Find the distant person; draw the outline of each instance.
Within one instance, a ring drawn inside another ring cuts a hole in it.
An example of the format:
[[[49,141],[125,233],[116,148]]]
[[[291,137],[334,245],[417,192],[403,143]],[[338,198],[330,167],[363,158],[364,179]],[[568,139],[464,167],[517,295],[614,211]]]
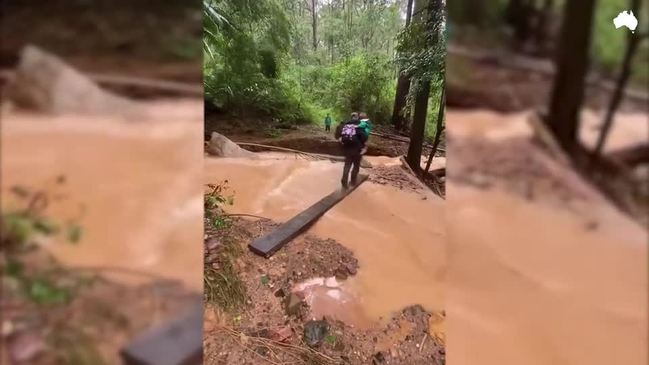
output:
[[[371,132],[372,128],[372,124],[368,117],[366,113],[362,112],[359,116],[360,121],[359,126],[364,132],[366,136],[366,139],[369,140],[369,136]],[[363,155],[366,153],[367,149],[367,141],[361,153]]]
[[[349,174],[351,168],[351,186],[357,185],[357,179],[360,167],[360,163],[362,158],[361,151],[365,148],[365,144],[367,140],[367,136],[361,127],[359,127],[360,122],[358,113],[353,112],[350,120],[346,122],[341,122],[337,127],[335,133],[335,138],[340,139],[345,159],[342,178],[341,182],[344,189],[348,188],[349,184]]]
[[[330,116],[328,112],[324,121],[325,127],[325,131],[330,131],[332,120]]]

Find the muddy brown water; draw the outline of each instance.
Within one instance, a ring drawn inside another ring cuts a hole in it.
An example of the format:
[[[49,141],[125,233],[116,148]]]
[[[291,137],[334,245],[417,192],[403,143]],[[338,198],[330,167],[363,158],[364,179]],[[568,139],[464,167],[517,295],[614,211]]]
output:
[[[613,364],[647,364],[648,306],[647,300],[648,276],[648,238],[646,230],[611,206],[586,184],[581,187],[592,191],[588,200],[566,207],[550,204],[544,199],[526,200],[502,189],[482,190],[453,182],[453,157],[447,189],[449,208],[448,221],[449,263],[446,303],[447,314],[448,362],[454,364]],[[451,111],[446,113],[451,138],[478,137],[505,143],[509,137],[529,136],[531,132],[525,122],[526,113],[504,115],[485,111]],[[646,118],[633,114],[620,116],[612,132],[610,149],[636,144],[646,127]],[[592,139],[592,130],[600,119],[594,114],[586,115],[582,136],[587,144]],[[598,222],[596,229],[587,229],[589,220]],[[449,157],[453,155],[453,144],[449,143]]]
[[[339,289],[333,290],[321,286],[313,292],[312,306],[315,316],[327,314],[357,326],[366,326],[386,320],[395,312],[413,304],[420,304],[430,311],[442,310],[444,305],[445,247],[445,211],[443,199],[427,191],[417,193],[388,186],[366,182],[321,217],[307,232],[323,238],[332,238],[352,250],[360,265],[357,275],[341,283]],[[234,205],[227,209],[234,213],[245,213],[259,215],[281,222],[289,219],[339,187],[343,164],[326,161],[310,161],[280,154],[263,154],[263,159],[255,160],[228,158],[206,158],[206,182],[213,183],[227,179],[234,193]],[[373,164],[396,164],[398,160],[382,157],[368,157]]]
[[[180,280],[195,290],[202,290],[203,235],[202,224],[202,153],[201,139],[202,101],[183,101],[162,101],[148,104],[137,119],[127,120],[117,117],[75,116],[50,116],[14,111],[4,111],[2,117],[1,157],[3,210],[15,207],[17,203],[8,192],[11,187],[17,185],[46,190],[51,196],[62,195],[63,199],[51,203],[48,214],[59,220],[76,219],[84,229],[82,241],[73,246],[54,239],[43,243],[64,264],[77,267],[96,267],[138,270],[166,278]],[[130,283],[138,283],[147,280],[146,276],[109,270],[107,274],[114,279]],[[55,183],[57,176],[64,176],[66,182],[60,186]]]

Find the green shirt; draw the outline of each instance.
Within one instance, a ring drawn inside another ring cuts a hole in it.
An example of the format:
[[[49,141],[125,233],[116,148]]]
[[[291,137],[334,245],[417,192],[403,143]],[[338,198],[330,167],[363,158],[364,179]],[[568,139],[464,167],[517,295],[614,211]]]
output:
[[[324,123],[326,123],[324,124],[330,126],[332,122],[331,117],[327,116],[325,119]]]
[[[368,119],[362,119],[360,122],[359,127],[364,130],[365,134],[369,137],[370,134],[372,129],[372,124],[370,120]]]

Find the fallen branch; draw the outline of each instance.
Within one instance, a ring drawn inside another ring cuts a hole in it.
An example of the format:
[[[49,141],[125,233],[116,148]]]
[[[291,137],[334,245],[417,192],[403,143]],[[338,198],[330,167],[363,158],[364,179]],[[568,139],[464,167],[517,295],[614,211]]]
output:
[[[98,84],[106,86],[136,87],[148,89],[153,89],[181,94],[185,94],[193,96],[203,96],[203,86],[185,83],[156,79],[151,79],[120,75],[96,74],[87,74],[86,76]],[[0,70],[0,79],[6,82],[10,81],[14,77],[14,72],[10,70]]]
[[[372,132],[369,134],[380,138],[388,139],[405,143],[410,143],[410,139],[407,137],[398,136],[398,135],[380,133],[374,132]],[[425,143],[422,145],[428,148],[433,148],[433,144]],[[445,152],[447,151],[444,148],[438,147],[436,151]]]
[[[250,217],[259,219],[270,220],[270,219],[265,217],[249,214],[245,214],[241,213],[239,214],[225,214],[225,216],[230,217]]]
[[[446,176],[446,169],[445,167],[441,167],[439,168],[438,168],[428,171],[429,174],[436,177],[442,177]]]
[[[298,154],[312,157],[318,159],[327,159],[340,161],[344,161],[344,158],[340,156],[333,156],[320,154],[310,153],[288,148],[268,145],[244,142],[233,142],[242,147],[245,146],[256,147],[294,153]]]
[[[640,145],[636,145],[629,147],[627,147],[610,152],[606,156],[621,163],[632,167],[637,165],[643,163],[649,162],[649,144],[644,144]]]
[[[202,84],[198,83],[198,85],[186,83],[171,81],[156,79],[150,79],[128,76],[101,74],[90,74],[89,76],[91,79],[99,84],[117,86],[139,87],[190,95],[203,97],[204,91]]]
[[[492,52],[471,50],[465,47],[454,45],[448,45],[447,50],[448,54],[455,55],[471,59],[477,62],[483,62],[505,67],[526,71],[530,71],[550,76],[555,75],[554,65],[550,62],[543,60],[534,59],[529,57],[513,54],[507,54]],[[615,91],[615,83],[607,80],[602,80],[600,76],[592,74],[587,77],[586,81],[587,85],[596,87],[608,91]],[[632,90],[628,89],[624,91],[624,95],[629,98],[641,102],[649,102],[649,94],[641,90]]]

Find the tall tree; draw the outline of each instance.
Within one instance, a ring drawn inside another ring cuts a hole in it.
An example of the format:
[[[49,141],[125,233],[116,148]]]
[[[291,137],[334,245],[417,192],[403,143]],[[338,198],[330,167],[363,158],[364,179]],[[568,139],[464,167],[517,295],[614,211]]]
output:
[[[392,124],[396,130],[402,130],[407,124],[407,120],[404,115],[403,110],[407,103],[407,98],[410,87],[410,77],[405,73],[403,69],[400,69],[397,81],[392,117]],[[408,0],[406,20],[406,27],[410,26],[410,21],[412,17],[412,13],[414,0]],[[421,11],[421,8],[425,2],[425,0],[417,0],[417,11]]]
[[[420,62],[417,79],[415,103],[410,138],[410,142],[406,159],[410,167],[415,171],[421,171],[421,159],[426,123],[426,119],[428,108],[428,102],[431,86],[434,79],[444,79],[443,68],[443,51],[445,47],[444,38],[442,37],[443,25],[445,20],[444,11],[444,0],[429,0],[423,10],[427,10],[426,14],[425,31],[425,48],[423,52],[416,52],[416,59]]]
[[[560,42],[556,60],[556,72],[550,102],[549,112],[546,123],[564,150],[571,154],[575,152],[580,121],[579,115],[584,96],[585,86],[585,80],[589,65],[589,53],[594,12],[596,0],[566,0],[560,36]]]
[[[548,43],[550,36],[551,31],[550,26],[550,22],[553,15],[554,7],[554,0],[544,0],[542,7],[539,11],[539,16],[538,21],[535,28],[535,41],[538,52],[538,54],[543,56],[548,53],[549,44]]]
[[[622,100],[624,90],[631,73],[631,62],[640,42],[641,37],[638,32],[628,32],[626,48],[619,77],[617,78],[616,86],[604,119],[603,125],[593,152],[593,159],[596,159],[601,153],[613,122],[614,115]],[[639,18],[640,0],[630,0],[630,6],[631,10],[635,16]]]
[[[436,123],[435,135],[432,148],[426,165],[425,171],[428,172],[430,168],[433,159],[437,151],[440,141],[442,133],[444,126],[445,102],[445,80],[442,84],[442,90],[438,112],[438,117]]]
[[[311,3],[312,26],[312,39],[313,49],[317,51],[317,0],[312,0]]]

